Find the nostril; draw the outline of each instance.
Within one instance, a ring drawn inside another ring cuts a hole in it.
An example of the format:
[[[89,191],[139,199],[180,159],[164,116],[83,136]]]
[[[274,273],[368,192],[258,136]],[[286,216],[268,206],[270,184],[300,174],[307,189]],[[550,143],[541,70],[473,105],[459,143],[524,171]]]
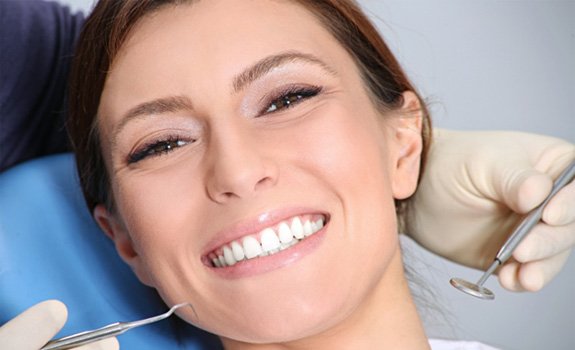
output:
[[[273,187],[277,181],[278,171],[275,165],[267,158],[263,158],[259,156],[244,157],[239,157],[232,158],[226,156],[226,160],[219,157],[214,163],[206,179],[206,189],[210,198],[217,202],[227,201],[238,198],[247,198]]]
[[[273,185],[274,181],[271,177],[264,177],[258,181],[255,186],[255,190],[265,189],[267,187],[271,185]]]

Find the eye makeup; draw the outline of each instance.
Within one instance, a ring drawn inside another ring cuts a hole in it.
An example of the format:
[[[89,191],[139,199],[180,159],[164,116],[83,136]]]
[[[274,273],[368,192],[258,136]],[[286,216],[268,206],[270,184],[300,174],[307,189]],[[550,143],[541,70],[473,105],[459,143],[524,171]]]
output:
[[[323,88],[319,86],[303,84],[305,85],[290,85],[282,88],[262,98],[265,102],[263,107],[258,114],[258,117],[281,112],[294,107],[320,94]],[[127,164],[134,164],[150,158],[168,154],[178,149],[195,142],[196,140],[181,136],[180,134],[174,133],[155,138],[138,147],[127,156]]]
[[[185,146],[196,141],[194,140],[188,140],[176,134],[172,134],[150,141],[129,154],[127,160],[127,164],[133,164],[148,158],[167,154],[177,149]]]
[[[319,65],[296,61],[297,62],[288,62],[276,67],[244,87],[245,93],[241,95],[240,113],[248,117],[262,117],[274,113],[284,112],[304,102],[328,91],[338,90],[339,76],[332,72],[328,72]]]
[[[266,102],[263,109],[259,111],[258,115],[262,115],[279,112],[283,110],[291,108],[298,104],[316,96],[321,93],[323,87],[311,85],[291,85],[271,94],[263,98]]]
[[[263,117],[280,116],[284,119],[297,114],[291,114],[290,110],[295,109],[320,95],[326,90],[331,91],[333,73],[327,74],[322,67],[318,68],[316,64],[297,62],[284,62],[284,65],[277,66],[254,79],[250,80],[242,89],[236,92],[242,96],[239,114],[258,119]],[[133,165],[142,161],[165,155],[169,155],[175,151],[197,141],[197,137],[192,137],[186,132],[182,132],[166,130],[162,132],[164,121],[169,125],[177,122],[171,117],[155,120],[164,110],[153,109],[154,113],[149,116],[155,118],[151,125],[145,121],[146,125],[142,131],[149,135],[140,144],[136,143],[125,159],[125,164]],[[177,94],[178,100],[184,99],[188,101],[185,108],[178,104],[176,109],[182,108],[186,111],[190,110],[192,96],[183,97]],[[195,106],[209,106],[208,101],[196,101]],[[159,99],[163,106],[166,101],[173,101],[175,98],[168,98]],[[199,119],[209,119],[210,112],[204,112],[204,116]],[[188,113],[185,113],[186,124],[191,122]],[[141,121],[150,119],[146,116],[135,119]],[[210,124],[209,120],[204,120],[199,123]],[[194,124],[198,123],[198,118],[192,118]],[[175,112],[170,109],[167,114],[171,114]],[[154,106],[160,102],[153,100]],[[195,132],[193,136],[199,136]],[[158,128],[157,133],[153,130]],[[151,133],[156,133],[156,137]]]

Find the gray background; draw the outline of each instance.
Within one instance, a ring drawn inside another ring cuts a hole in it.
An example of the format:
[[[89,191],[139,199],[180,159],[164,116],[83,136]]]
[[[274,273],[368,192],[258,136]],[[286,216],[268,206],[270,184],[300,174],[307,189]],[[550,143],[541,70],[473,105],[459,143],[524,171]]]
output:
[[[470,0],[360,0],[423,95],[429,99],[435,126],[465,130],[493,129],[518,130],[552,135],[575,142],[575,1],[543,0],[520,1]],[[573,350],[575,345],[575,259],[572,254],[563,271],[540,293],[512,293],[502,290],[493,278],[486,283],[497,295],[496,301],[488,302],[477,300],[454,290],[447,282],[452,275],[475,281],[481,273],[448,262],[422,250],[410,241],[405,240],[409,263],[418,275],[419,283],[428,283],[434,295],[424,292],[421,310],[429,336],[477,340],[505,349],[544,349]],[[75,9],[89,10],[93,0],[60,0],[72,5]]]

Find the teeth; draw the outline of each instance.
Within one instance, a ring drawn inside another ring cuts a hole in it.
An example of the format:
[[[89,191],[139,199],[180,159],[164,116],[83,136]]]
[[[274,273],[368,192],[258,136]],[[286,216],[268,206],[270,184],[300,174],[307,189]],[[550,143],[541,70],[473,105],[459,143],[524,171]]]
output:
[[[317,230],[316,223],[312,221],[310,223],[310,227],[312,231],[312,232],[316,232]]]
[[[273,229],[269,228],[265,228],[261,233],[261,243],[262,249],[266,252],[270,252],[276,249],[279,249],[280,245],[280,241]]]
[[[291,243],[285,243],[287,244],[282,243],[280,247],[280,250],[284,250],[298,243],[300,241],[296,239],[295,239],[290,242]]]
[[[248,236],[243,239],[243,247],[246,259],[251,259],[261,254],[262,253],[262,249],[260,244],[254,237]]]
[[[297,217],[292,220],[291,229],[292,233],[295,238],[300,239],[304,238],[304,235],[303,228],[301,220]]]
[[[275,231],[273,227],[262,230],[257,236],[246,236],[241,241],[235,241],[223,246],[218,250],[210,253],[209,258],[215,267],[221,267],[232,266],[241,261],[275,254],[296,244],[304,238],[312,235],[323,228],[324,224],[323,218],[312,222],[308,217],[304,217],[303,223],[301,218],[297,217],[292,219],[290,226],[287,221],[279,223]]]
[[[288,223],[283,222],[279,225],[278,229],[279,237],[281,243],[286,244],[291,242],[294,238],[291,230],[287,224]]]
[[[238,242],[234,241],[231,244],[233,255],[236,261],[242,261],[245,257],[244,249],[243,248]]]
[[[312,229],[312,228],[311,224],[309,220],[305,220],[303,226],[304,235],[305,235],[306,237],[311,235],[315,232]]]
[[[232,266],[237,262],[233,254],[232,249],[227,246],[224,246],[223,250],[224,256],[225,261],[228,266]]]

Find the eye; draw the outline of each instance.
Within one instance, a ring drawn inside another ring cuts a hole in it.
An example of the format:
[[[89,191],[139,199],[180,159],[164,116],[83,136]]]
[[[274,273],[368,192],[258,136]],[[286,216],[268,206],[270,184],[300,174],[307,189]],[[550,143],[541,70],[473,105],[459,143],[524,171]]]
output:
[[[277,95],[273,97],[269,103],[266,108],[261,114],[266,114],[271,113],[278,112],[282,110],[290,108],[302,102],[307,99],[311,98],[317,95],[321,92],[321,87],[313,86],[309,87],[292,87],[286,90],[281,92]]]
[[[174,136],[169,137],[164,139],[153,141],[136,150],[128,156],[128,163],[131,164],[136,163],[147,158],[161,155],[169,153],[176,149],[184,146],[188,144],[194,142],[192,141],[184,140],[178,137]]]

